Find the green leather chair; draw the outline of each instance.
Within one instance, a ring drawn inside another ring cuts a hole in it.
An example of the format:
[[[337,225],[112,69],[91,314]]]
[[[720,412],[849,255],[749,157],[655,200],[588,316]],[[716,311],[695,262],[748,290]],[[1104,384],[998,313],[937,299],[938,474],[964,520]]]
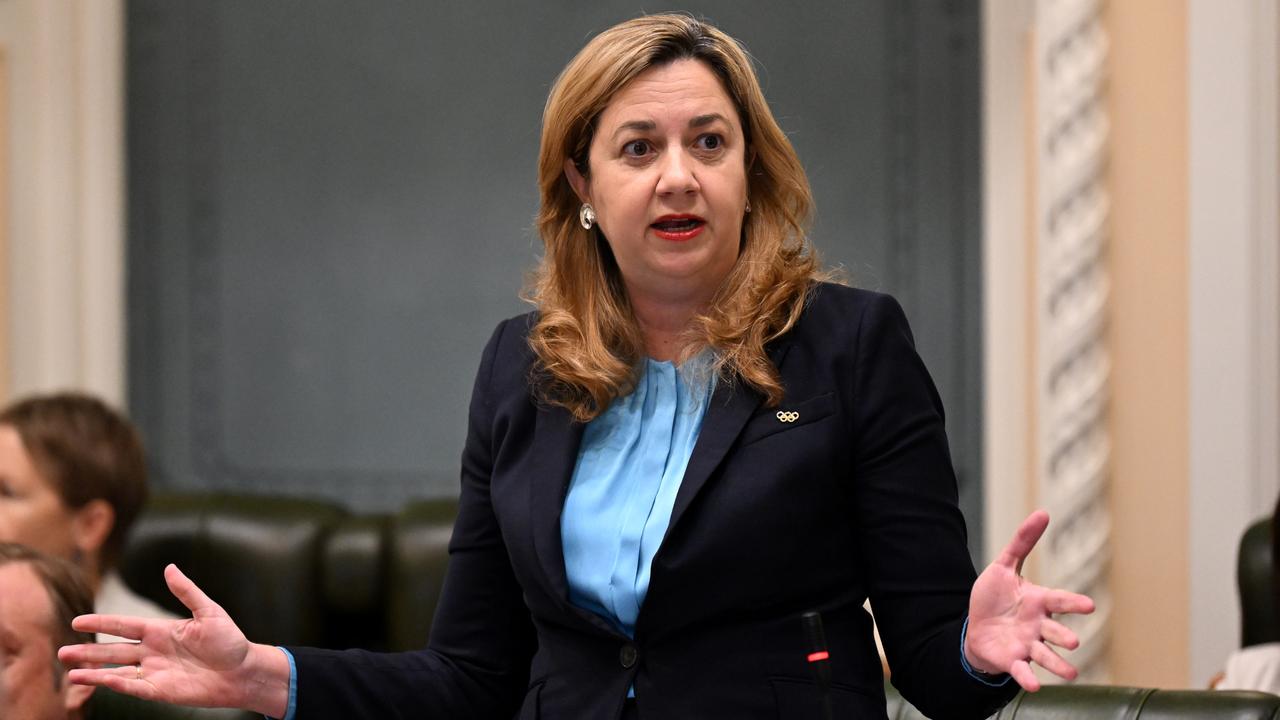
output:
[[[1021,692],[1004,708],[994,716],[994,720],[1076,720],[1081,719],[1112,720],[1280,720],[1280,696],[1256,692],[1193,690],[1164,690],[1115,686],[1059,685],[1043,687],[1038,693]],[[886,682],[886,692],[890,720],[922,720],[926,717],[904,700]]]
[[[1273,566],[1273,555],[1274,549],[1271,517],[1256,520],[1246,531],[1240,541],[1237,560],[1237,579],[1241,611],[1241,647],[1280,641],[1280,614],[1277,610],[1277,595]]]
[[[218,493],[156,494],[136,524],[124,551],[120,571],[127,585],[181,616],[187,612],[169,592],[161,574],[168,563],[175,563],[235,619],[248,637],[264,643],[337,648],[359,647],[376,650],[408,650],[425,646],[443,580],[456,503],[452,500],[417,501],[390,515],[353,515],[334,503],[311,500]]]
[[[425,646],[444,575],[456,503],[451,500],[415,501],[394,514],[356,515],[333,503],[306,499],[215,493],[156,493],[133,529],[121,560],[120,575],[131,588],[181,616],[187,613],[163,583],[163,567],[174,562],[231,615],[250,638],[260,642],[334,648],[359,647],[378,650],[407,650]],[[99,688],[88,703],[91,720],[260,720],[261,716],[237,711],[180,707],[147,702]]]

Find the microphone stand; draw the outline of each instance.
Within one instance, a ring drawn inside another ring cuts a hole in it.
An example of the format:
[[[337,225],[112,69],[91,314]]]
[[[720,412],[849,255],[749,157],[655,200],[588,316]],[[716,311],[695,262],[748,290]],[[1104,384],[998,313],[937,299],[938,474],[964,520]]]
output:
[[[808,611],[801,616],[802,623],[808,649],[807,660],[814,674],[819,691],[823,720],[834,720],[830,694],[830,663],[821,616],[817,611]]]

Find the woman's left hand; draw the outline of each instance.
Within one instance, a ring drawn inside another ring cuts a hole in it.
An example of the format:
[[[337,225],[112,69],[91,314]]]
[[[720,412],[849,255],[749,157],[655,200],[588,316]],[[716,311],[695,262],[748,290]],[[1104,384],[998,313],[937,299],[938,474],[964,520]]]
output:
[[[965,657],[973,669],[988,674],[1008,673],[1024,689],[1035,693],[1041,684],[1029,665],[1034,662],[1054,674],[1068,680],[1076,678],[1077,669],[1060,656],[1050,645],[1072,650],[1080,645],[1077,635],[1051,616],[1064,613],[1088,614],[1094,610],[1094,602],[1085,595],[1042,587],[1021,577],[1022,564],[1049,524],[1048,512],[1038,510],[1025,519],[1012,539],[996,560],[985,569],[975,582],[970,596],[968,625],[964,648]]]

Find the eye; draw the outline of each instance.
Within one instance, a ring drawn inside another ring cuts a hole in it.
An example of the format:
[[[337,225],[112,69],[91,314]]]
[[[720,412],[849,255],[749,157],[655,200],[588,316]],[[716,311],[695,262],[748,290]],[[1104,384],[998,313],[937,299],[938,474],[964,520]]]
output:
[[[716,134],[706,134],[698,137],[695,144],[701,149],[711,151],[720,149],[724,143],[723,136]]]
[[[623,146],[623,154],[632,157],[642,157],[648,154],[652,149],[650,143],[645,140],[631,140]]]
[[[0,478],[0,499],[14,497],[16,494],[10,482],[4,478]]]

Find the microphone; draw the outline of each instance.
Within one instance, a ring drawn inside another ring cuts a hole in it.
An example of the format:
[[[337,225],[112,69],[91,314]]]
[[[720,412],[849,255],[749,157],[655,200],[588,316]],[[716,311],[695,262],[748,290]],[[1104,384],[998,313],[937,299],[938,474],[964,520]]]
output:
[[[830,693],[830,669],[829,658],[821,616],[817,611],[809,611],[802,614],[801,619],[808,649],[807,660],[813,672],[819,689],[823,720],[833,720],[833,714]]]

